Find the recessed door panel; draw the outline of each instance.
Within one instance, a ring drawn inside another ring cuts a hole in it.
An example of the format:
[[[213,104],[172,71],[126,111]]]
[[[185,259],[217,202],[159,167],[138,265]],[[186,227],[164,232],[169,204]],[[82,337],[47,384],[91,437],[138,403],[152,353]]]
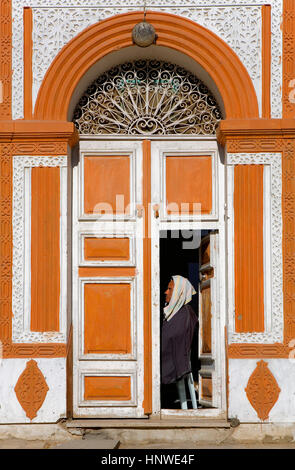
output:
[[[203,214],[209,214],[212,210],[212,156],[200,155],[181,155],[175,156],[168,154],[166,156],[166,195],[167,213],[172,214],[180,211],[186,214],[193,214],[196,210]]]
[[[114,401],[130,401],[131,397],[131,378],[127,376],[84,376],[84,400],[107,401],[113,402]]]
[[[85,154],[84,159],[84,176],[83,180],[84,194],[84,210],[85,214],[94,214],[99,213],[112,214],[116,212],[121,214],[127,211],[128,206],[130,202],[130,157],[118,155],[89,155]]]
[[[86,236],[84,239],[84,257],[85,261],[106,261],[111,260],[118,261],[128,261],[130,258],[130,247],[129,238],[99,238]]]
[[[123,284],[119,283],[97,283],[93,282],[84,284],[84,354],[127,354],[131,352],[131,286],[127,283]]]

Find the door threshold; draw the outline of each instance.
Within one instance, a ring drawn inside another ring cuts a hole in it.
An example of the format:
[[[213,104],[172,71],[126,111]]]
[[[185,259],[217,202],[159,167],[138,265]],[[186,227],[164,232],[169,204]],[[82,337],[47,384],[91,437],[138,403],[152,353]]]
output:
[[[230,422],[225,419],[203,418],[184,418],[158,419],[153,418],[149,419],[143,418],[145,419],[132,419],[128,418],[108,419],[103,418],[101,419],[94,418],[84,419],[85,418],[69,420],[66,423],[67,428],[141,428],[217,428],[230,428]]]

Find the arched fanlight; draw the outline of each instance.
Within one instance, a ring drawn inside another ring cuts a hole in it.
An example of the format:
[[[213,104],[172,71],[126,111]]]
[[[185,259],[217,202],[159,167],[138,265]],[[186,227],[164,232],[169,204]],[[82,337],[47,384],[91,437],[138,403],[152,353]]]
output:
[[[133,62],[128,62],[117,66],[99,76],[88,88],[81,98],[74,112],[74,123],[81,134],[114,134],[137,135],[173,135],[177,134],[210,135],[214,134],[219,121],[222,117],[220,109],[213,95],[204,83],[191,73],[180,66],[163,61],[151,59],[143,59]]]

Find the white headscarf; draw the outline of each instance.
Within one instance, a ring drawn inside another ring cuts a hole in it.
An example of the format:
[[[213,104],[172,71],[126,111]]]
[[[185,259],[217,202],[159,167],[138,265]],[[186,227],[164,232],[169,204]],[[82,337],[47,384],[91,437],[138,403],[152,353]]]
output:
[[[196,294],[196,292],[189,280],[179,275],[173,275],[172,278],[174,282],[174,286],[172,295],[169,303],[164,309],[164,314],[167,321],[171,320],[171,319],[179,310],[182,306],[190,302],[192,298],[192,295]]]

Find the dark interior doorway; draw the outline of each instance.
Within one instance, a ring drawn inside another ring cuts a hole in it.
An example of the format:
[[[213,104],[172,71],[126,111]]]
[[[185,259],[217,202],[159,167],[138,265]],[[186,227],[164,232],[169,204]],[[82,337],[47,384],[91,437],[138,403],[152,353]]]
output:
[[[160,316],[161,328],[164,317],[162,312],[165,305],[165,298],[164,293],[170,280],[173,275],[180,275],[187,278],[195,288],[197,294],[193,295],[190,304],[198,316],[198,295],[199,273],[199,249],[201,238],[208,234],[209,230],[183,232],[179,230],[175,231],[160,231]],[[176,384],[171,384],[161,384],[161,409],[181,409]],[[198,358],[198,328],[197,326],[193,339],[191,351],[191,360],[193,379],[197,389],[198,380],[198,372],[200,368],[200,362]],[[186,390],[188,409],[192,408],[188,390]]]

